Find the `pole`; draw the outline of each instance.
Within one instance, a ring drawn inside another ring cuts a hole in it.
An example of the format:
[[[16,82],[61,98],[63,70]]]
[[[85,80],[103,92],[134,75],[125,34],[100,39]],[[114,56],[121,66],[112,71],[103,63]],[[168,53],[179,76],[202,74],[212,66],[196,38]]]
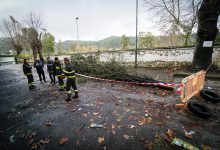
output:
[[[138,36],[137,38],[138,34],[138,0],[136,0],[136,42],[135,55],[135,68],[137,68],[137,56],[138,42]]]
[[[76,19],[77,30],[77,34],[78,44],[78,48],[79,46],[79,38],[78,25],[78,18],[79,20],[78,16]]]

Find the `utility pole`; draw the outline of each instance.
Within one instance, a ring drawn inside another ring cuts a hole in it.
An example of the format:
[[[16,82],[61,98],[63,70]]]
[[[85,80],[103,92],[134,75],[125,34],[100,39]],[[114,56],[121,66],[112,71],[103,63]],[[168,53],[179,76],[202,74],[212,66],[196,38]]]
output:
[[[136,0],[136,42],[135,55],[135,68],[137,68],[137,57],[138,43],[138,0]]]
[[[79,46],[79,38],[78,25],[78,19],[80,18],[76,17],[75,19],[76,19],[77,30],[77,34],[78,44],[78,48]]]

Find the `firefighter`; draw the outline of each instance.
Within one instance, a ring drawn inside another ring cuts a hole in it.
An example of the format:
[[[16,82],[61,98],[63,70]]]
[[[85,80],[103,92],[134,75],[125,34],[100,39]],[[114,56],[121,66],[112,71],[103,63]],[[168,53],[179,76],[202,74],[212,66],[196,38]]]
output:
[[[65,88],[64,84],[63,77],[64,76],[61,64],[57,56],[56,58],[55,56],[54,60],[55,60],[54,64],[55,68],[55,73],[58,79],[60,88],[59,89],[58,91],[63,91]]]
[[[51,57],[47,57],[47,70],[49,74],[49,76],[51,80],[50,84],[51,83],[54,83],[55,85],[55,71],[54,62],[49,58]]]
[[[46,81],[45,77],[44,68],[43,70],[44,65],[43,61],[41,61],[37,58],[34,64],[34,68],[35,67],[39,77],[40,82],[42,83],[42,76],[45,83]]]
[[[28,83],[29,89],[34,89],[35,88],[34,83],[34,81],[32,73],[32,68],[27,59],[24,59],[23,67],[23,71],[25,75],[26,75],[28,79]]]
[[[64,60],[65,65],[66,65],[64,70],[63,71],[65,75],[67,78],[66,85],[66,89],[68,96],[66,100],[67,101],[71,101],[71,87],[72,87],[75,93],[76,94],[72,97],[75,98],[79,98],[78,92],[75,80],[75,70],[73,66],[70,62],[69,58],[65,57]]]

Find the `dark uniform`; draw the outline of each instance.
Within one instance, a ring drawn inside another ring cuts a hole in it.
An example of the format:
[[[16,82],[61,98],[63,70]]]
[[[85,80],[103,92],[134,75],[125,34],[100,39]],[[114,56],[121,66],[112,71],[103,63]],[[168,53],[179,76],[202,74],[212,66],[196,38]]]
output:
[[[76,95],[72,98],[78,98],[79,96],[78,97],[78,92],[75,80],[75,70],[72,64],[68,62],[67,64],[66,62],[66,66],[64,70],[63,71],[65,75],[67,78],[66,84],[66,88],[68,96],[67,100],[70,100],[71,94],[71,85],[74,90],[75,94]]]
[[[51,78],[51,84],[52,82],[55,83],[55,69],[54,62],[52,60],[48,60],[47,63],[47,70],[49,74],[50,80]]]
[[[45,78],[45,74],[43,69],[44,65],[42,61],[35,61],[34,66],[36,68],[39,78],[39,79],[42,83],[42,78],[43,76],[43,80],[46,82]],[[41,76],[42,76],[42,77],[41,78]]]
[[[32,68],[28,63],[24,62],[23,65],[23,71],[25,75],[26,75],[28,79],[28,83],[29,89],[33,89],[35,86],[34,85],[34,81],[32,73]]]
[[[60,91],[64,90],[65,86],[64,87],[64,82],[62,76],[64,76],[62,68],[60,61],[56,62],[55,60],[54,64],[55,68],[55,73],[58,79],[60,88],[59,91]]]

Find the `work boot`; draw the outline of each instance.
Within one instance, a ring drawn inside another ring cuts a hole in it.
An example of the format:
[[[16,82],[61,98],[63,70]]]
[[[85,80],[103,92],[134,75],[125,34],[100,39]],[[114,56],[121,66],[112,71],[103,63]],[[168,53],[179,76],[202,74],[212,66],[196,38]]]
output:
[[[64,91],[66,89],[60,89],[57,91]]]
[[[31,90],[36,88],[37,87],[33,85],[28,88]]]
[[[79,98],[78,92],[75,92],[75,95],[72,97],[75,99]]]
[[[67,101],[71,101],[71,95],[68,94],[68,97],[64,100]]]

